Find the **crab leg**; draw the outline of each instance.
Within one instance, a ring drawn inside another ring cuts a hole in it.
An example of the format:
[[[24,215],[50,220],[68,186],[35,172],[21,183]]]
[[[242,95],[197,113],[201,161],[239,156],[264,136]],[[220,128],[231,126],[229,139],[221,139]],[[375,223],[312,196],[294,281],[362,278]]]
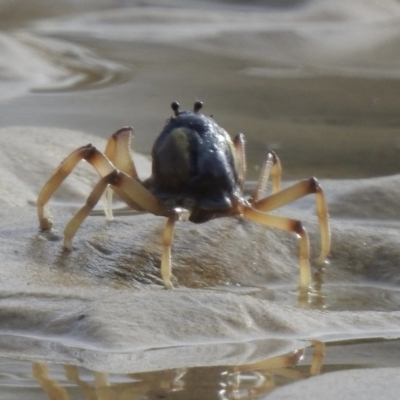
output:
[[[136,209],[143,210],[159,216],[164,216],[168,215],[166,209],[158,199],[139,182],[121,171],[117,177],[115,182],[112,184],[112,188],[130,207],[134,204],[138,206]]]
[[[173,287],[172,283],[170,279],[171,275],[171,245],[173,240],[174,230],[175,223],[177,219],[177,215],[171,215],[168,219],[165,228],[162,240],[162,252],[161,271],[161,275],[164,282],[165,288],[172,289]]]
[[[245,145],[245,139],[243,134],[239,132],[235,137],[233,141],[236,154],[238,163],[238,173],[241,191],[243,191],[246,178],[246,168]]]
[[[277,155],[272,151],[268,151],[261,172],[257,185],[252,194],[251,198],[251,202],[254,203],[258,201],[265,191],[269,177],[271,177],[272,185],[272,193],[279,192],[280,188],[281,174],[281,164],[279,159]]]
[[[39,195],[37,202],[37,210],[41,229],[46,230],[50,229],[53,225],[49,209],[47,204],[52,195],[73,170],[79,162],[83,159],[90,163],[97,171],[101,177],[110,173],[115,169],[108,159],[92,145],[90,144],[79,148],[69,155],[59,166],[43,187]]]
[[[106,218],[109,222],[113,220],[113,212],[112,208],[113,196],[113,190],[108,186],[103,193],[101,199],[102,204],[103,208]]]
[[[64,245],[67,249],[72,250],[72,239],[78,229],[84,220],[96,205],[103,193],[106,189],[108,185],[113,184],[116,180],[120,171],[115,170],[109,174],[101,179],[96,185],[93,189],[88,198],[85,205],[79,210],[69,222],[66,226],[64,230]]]
[[[110,138],[107,143],[104,153],[105,155],[112,163],[118,170],[122,171],[133,178],[139,180],[136,168],[132,159],[131,154],[131,142],[133,134],[133,131],[131,127],[123,127],[114,133]]]
[[[317,214],[319,222],[321,242],[321,252],[317,262],[323,264],[330,251],[330,246],[331,240],[327,205],[323,191],[319,183],[316,178],[311,178],[299,182],[293,185],[256,202],[251,206],[260,211],[267,212],[281,207],[305,196],[309,194],[315,193],[316,197],[316,204]]]
[[[300,266],[300,279],[299,288],[301,292],[308,292],[310,286],[311,276],[311,272],[309,262],[309,245],[308,234],[300,221],[295,220],[275,215],[267,214],[245,205],[239,205],[239,209],[242,215],[247,219],[260,224],[280,229],[286,231],[293,232],[297,234],[300,240],[299,260]]]
[[[133,208],[150,212],[157,215],[166,215],[166,210],[158,200],[138,181],[124,173],[117,170],[104,154],[91,145],[87,145],[80,148],[69,155],[60,165],[46,183],[39,194],[37,205],[39,220],[41,228],[45,230],[50,229],[53,225],[47,203],[52,195],[73,170],[79,161],[83,159],[90,163],[97,171],[102,178],[103,178],[115,171],[119,172],[114,181],[109,183],[127,204]]]
[[[145,188],[141,184],[124,173],[115,169],[111,173],[102,178],[93,189],[88,198],[86,203],[69,222],[64,231],[64,246],[69,249],[72,249],[72,239],[81,224],[97,203],[109,184],[129,205],[131,201],[135,204],[137,204],[143,209],[156,215],[165,215],[167,214],[166,210],[156,198]]]
[[[123,127],[113,134],[108,141],[104,153],[117,169],[124,172],[128,175],[137,180],[139,180],[136,168],[131,156],[131,141],[133,134],[133,129],[130,127]],[[112,206],[113,190],[108,186],[102,197],[102,203],[107,220],[113,220],[113,215]],[[141,209],[135,204],[132,208],[137,209]]]

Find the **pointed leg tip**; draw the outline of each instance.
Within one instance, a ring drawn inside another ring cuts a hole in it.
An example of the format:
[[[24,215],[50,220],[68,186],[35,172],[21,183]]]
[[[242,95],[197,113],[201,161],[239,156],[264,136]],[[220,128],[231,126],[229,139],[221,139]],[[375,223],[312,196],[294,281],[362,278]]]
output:
[[[69,251],[72,251],[73,250],[72,241],[67,239],[64,239],[64,243],[63,244],[65,249]]]
[[[53,227],[53,223],[52,219],[48,218],[44,218],[39,221],[40,225],[40,229],[44,231],[51,230]]]
[[[170,290],[174,289],[174,287],[171,281],[169,280],[164,280],[164,287],[165,289]]]
[[[317,265],[322,267],[330,264],[329,260],[327,259],[325,255],[322,255],[315,260],[317,261],[315,261]]]

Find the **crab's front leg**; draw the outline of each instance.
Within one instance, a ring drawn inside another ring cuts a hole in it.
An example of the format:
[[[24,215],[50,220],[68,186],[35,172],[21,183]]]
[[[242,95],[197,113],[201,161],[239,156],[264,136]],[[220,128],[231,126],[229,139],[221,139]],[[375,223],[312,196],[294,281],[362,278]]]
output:
[[[93,209],[108,186],[111,185],[117,181],[119,172],[118,170],[114,170],[114,171],[102,178],[96,185],[93,189],[88,198],[85,205],[79,210],[69,222],[64,230],[64,245],[67,249],[72,250],[72,239],[78,229],[84,220],[89,214]]]
[[[169,276],[171,271],[170,250],[173,234],[174,221],[179,219],[179,213],[175,211],[171,214],[154,195],[143,186],[129,165],[134,168],[133,161],[128,162],[130,158],[129,151],[125,151],[125,162],[120,165],[131,175],[117,169],[105,155],[89,144],[78,149],[71,153],[60,165],[45,184],[40,192],[37,202],[37,208],[40,226],[44,230],[52,229],[53,224],[47,203],[53,194],[81,160],[85,160],[93,166],[101,177],[100,181],[95,185],[88,198],[85,205],[74,215],[65,228],[64,233],[64,246],[72,250],[72,239],[82,223],[97,203],[105,191],[109,186],[133,209],[146,211],[156,215],[169,216],[169,221],[164,236],[164,243],[161,269],[164,283],[168,289],[172,287]],[[121,140],[117,140],[119,147],[130,137],[130,132],[124,129],[115,133]],[[122,152],[115,151],[115,157]]]
[[[170,281],[172,268],[171,265],[171,245],[173,240],[174,230],[175,223],[177,219],[175,215],[173,215],[168,218],[163,235],[162,240],[162,247],[161,270],[161,276],[163,280],[166,289],[172,289],[173,287],[171,280]]]
[[[114,169],[111,173],[102,178],[93,189],[88,198],[85,205],[77,212],[67,225],[64,231],[64,246],[69,249],[72,249],[72,239],[79,227],[92,210],[97,203],[109,184],[128,205],[136,205],[140,210],[144,210],[153,214],[163,216],[169,215],[167,209],[140,183],[121,171]]]
[[[40,191],[37,202],[37,209],[40,226],[42,230],[48,230],[52,228],[53,223],[49,209],[48,202],[52,195],[73,170],[81,160],[85,160],[94,167],[102,178],[115,170],[115,168],[107,158],[92,145],[88,144],[79,148],[73,152],[59,165]]]
[[[189,211],[179,207],[177,207],[170,211],[170,213],[164,231],[162,239],[162,251],[161,270],[161,274],[164,284],[165,288],[172,289],[173,287],[172,283],[170,279],[172,270],[171,255],[171,247],[173,239],[175,225],[176,221],[181,220],[187,221],[189,217]]]

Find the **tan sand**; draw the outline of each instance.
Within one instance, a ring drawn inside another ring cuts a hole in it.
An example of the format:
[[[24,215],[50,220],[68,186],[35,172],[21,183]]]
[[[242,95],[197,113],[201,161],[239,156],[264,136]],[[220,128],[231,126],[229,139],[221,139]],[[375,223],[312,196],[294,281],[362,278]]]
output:
[[[40,142],[34,128],[11,128],[0,131],[2,153],[0,167],[4,172],[0,238],[1,280],[0,337],[1,355],[83,365],[95,370],[118,372],[146,371],[184,366],[247,363],[298,348],[300,340],[317,339],[327,341],[348,338],[398,336],[400,332],[400,315],[398,311],[375,312],[366,310],[361,312],[308,310],[299,308],[296,295],[298,276],[296,239],[289,234],[261,227],[239,219],[223,219],[200,225],[179,222],[173,248],[173,281],[177,288],[171,291],[163,290],[159,276],[160,240],[164,220],[150,215],[116,217],[112,223],[94,215],[88,218],[75,237],[72,253],[62,250],[62,230],[78,204],[82,203],[95,175],[86,175],[87,168],[72,175],[51,203],[55,221],[55,231],[48,233],[39,232],[34,201],[38,190],[65,153],[79,145],[98,140],[82,133],[50,129],[40,129]],[[379,214],[379,218],[390,217],[396,213],[399,204],[392,200],[400,190],[399,175],[389,178],[358,181],[323,181],[328,198],[333,204],[332,230],[333,242],[331,261],[324,275],[325,288],[340,284],[356,284],[367,288],[378,280],[381,284],[393,284],[398,269],[400,233],[393,227],[376,227],[364,219],[367,212],[374,218],[377,201],[385,204],[386,214]],[[300,217],[310,230],[314,254],[319,250],[315,218],[308,209],[313,199],[287,210],[288,214]],[[363,205],[363,219],[358,222],[342,220],[353,210],[354,204]],[[230,351],[233,343],[240,344],[241,351]],[[258,340],[258,352],[248,343]],[[139,163],[150,167],[143,157]],[[11,143],[10,135],[20,139]],[[349,195],[354,202],[349,205]]]

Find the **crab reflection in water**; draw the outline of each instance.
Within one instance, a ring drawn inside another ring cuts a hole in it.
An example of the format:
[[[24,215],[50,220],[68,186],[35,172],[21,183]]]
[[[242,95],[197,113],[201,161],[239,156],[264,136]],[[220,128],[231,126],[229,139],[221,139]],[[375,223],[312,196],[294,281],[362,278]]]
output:
[[[256,399],[279,386],[320,374],[323,363],[325,346],[322,342],[312,341],[314,350],[310,367],[306,371],[306,366],[298,366],[305,353],[305,349],[299,349],[288,354],[271,358],[254,363],[234,366],[184,368],[125,375],[127,379],[114,383],[107,373],[94,372],[93,382],[89,383],[80,377],[80,369],[75,366],[68,365],[64,366],[65,375],[68,381],[73,382],[84,400],[120,400],[137,398],[146,400],[195,398],[210,399],[236,399],[245,400]],[[51,377],[51,373],[46,363],[32,362],[33,375],[45,392],[50,400],[71,400],[76,398],[70,396],[69,390]]]

